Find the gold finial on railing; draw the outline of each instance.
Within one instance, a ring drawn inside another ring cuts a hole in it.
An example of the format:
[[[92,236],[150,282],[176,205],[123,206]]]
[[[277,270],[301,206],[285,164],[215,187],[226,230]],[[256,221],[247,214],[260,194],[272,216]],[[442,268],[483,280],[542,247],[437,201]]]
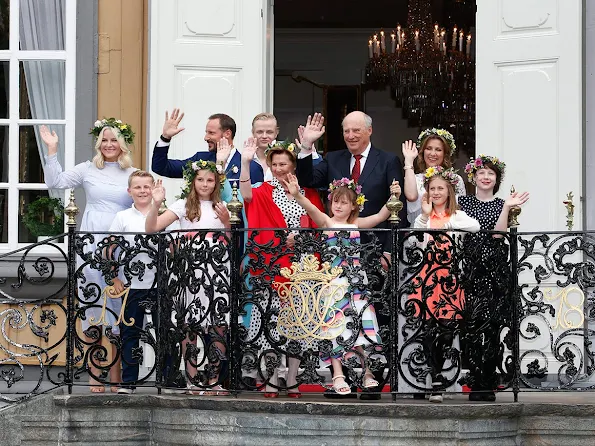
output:
[[[508,218],[508,227],[515,227],[519,226],[518,217],[521,213],[521,209],[520,206],[514,206],[510,208]],[[516,192],[516,191],[513,184],[511,187],[510,193],[512,194]]]
[[[392,223],[399,223],[400,221],[398,214],[403,208],[403,204],[400,200],[398,194],[391,194],[388,201],[387,201],[386,205],[390,213],[389,222]]]
[[[162,215],[168,208],[166,204],[166,200],[164,199],[161,204],[158,210],[158,215]]]
[[[72,226],[76,225],[76,216],[79,212],[79,209],[75,202],[74,189],[71,189],[68,205],[63,209],[68,218],[67,225]]]
[[[565,206],[567,211],[566,221],[567,219],[566,225],[569,231],[572,231],[573,226],[574,212],[575,205],[573,203],[573,193],[572,191],[567,194],[566,200],[562,202]]]
[[[238,198],[238,194],[237,183],[233,181],[232,186],[232,198],[227,205],[228,209],[230,213],[230,222],[232,225],[236,224],[240,224],[242,220],[241,217],[241,213],[243,206],[241,202]]]

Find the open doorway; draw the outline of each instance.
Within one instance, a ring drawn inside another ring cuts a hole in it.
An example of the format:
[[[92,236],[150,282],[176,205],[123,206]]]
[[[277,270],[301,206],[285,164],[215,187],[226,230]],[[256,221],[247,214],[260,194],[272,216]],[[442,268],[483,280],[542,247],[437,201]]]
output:
[[[444,116],[424,116],[423,120],[411,118],[404,108],[401,98],[396,98],[394,85],[371,85],[366,76],[366,68],[369,58],[368,44],[370,37],[384,29],[386,36],[386,52],[390,51],[390,34],[400,25],[406,27],[410,13],[408,1],[378,0],[368,6],[356,0],[321,2],[317,0],[285,0],[275,4],[275,72],[274,111],[280,124],[282,137],[294,139],[298,125],[303,123],[306,116],[316,111],[323,111],[327,120],[327,135],[317,149],[324,151],[342,149],[343,145],[340,122],[345,114],[354,110],[363,110],[372,117],[374,130],[373,143],[381,149],[401,155],[401,142],[408,139],[416,139],[421,128],[438,125],[448,126],[456,136],[461,135],[455,166],[460,169],[475,152],[475,126],[474,117],[462,127],[456,122],[444,122]],[[475,0],[409,0],[427,4],[433,25],[437,23],[451,35],[455,27],[464,31],[465,35],[475,35]],[[474,109],[474,87],[468,106]],[[447,39],[449,54],[451,49],[451,40]],[[462,50],[467,51],[466,38]],[[472,58],[474,45],[469,50]]]

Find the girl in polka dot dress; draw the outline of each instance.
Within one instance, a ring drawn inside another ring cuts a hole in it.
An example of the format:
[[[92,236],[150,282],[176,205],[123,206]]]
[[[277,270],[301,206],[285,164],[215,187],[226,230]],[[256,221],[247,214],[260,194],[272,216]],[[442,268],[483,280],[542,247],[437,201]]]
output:
[[[508,250],[503,238],[483,233],[470,235],[465,241],[464,273],[469,280],[466,289],[468,313],[471,317],[466,323],[469,339],[464,346],[464,354],[469,360],[471,392],[469,400],[495,401],[496,397],[493,390],[498,383],[496,373],[500,340],[500,329],[501,321],[499,317],[503,311],[503,298],[506,294],[506,288],[508,272]],[[470,160],[465,169],[469,181],[476,186],[476,195],[459,197],[459,206],[470,216],[478,220],[482,230],[506,231],[509,212],[512,207],[524,204],[529,198],[529,193],[513,193],[505,200],[495,197],[500,187],[506,167],[505,163],[495,157],[481,154],[476,158]],[[483,340],[478,344],[471,340]]]

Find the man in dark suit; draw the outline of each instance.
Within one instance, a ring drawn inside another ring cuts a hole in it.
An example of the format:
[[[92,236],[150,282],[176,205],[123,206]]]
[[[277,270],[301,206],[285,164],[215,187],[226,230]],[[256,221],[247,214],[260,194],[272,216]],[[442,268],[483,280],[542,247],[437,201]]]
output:
[[[401,162],[397,156],[380,150],[371,144],[372,126],[372,118],[359,110],[346,115],[342,123],[344,140],[348,150],[328,152],[324,160],[315,166],[308,154],[313,142],[324,134],[323,117],[316,113],[313,118],[309,117],[302,139],[302,149],[297,167],[299,183],[305,187],[328,187],[329,183],[344,177],[353,179],[362,186],[362,191],[367,200],[359,216],[364,217],[377,213],[386,203],[390,196],[389,188],[394,179],[403,184],[403,170]],[[391,252],[390,239],[388,233],[378,233],[377,237],[387,253]],[[403,227],[407,225],[406,203],[403,194],[400,198],[403,203],[403,208],[399,215]],[[390,319],[376,310],[380,327],[389,325]],[[380,395],[363,392],[360,399],[380,399]],[[371,240],[369,235],[362,231],[361,239],[363,244]],[[388,222],[383,222],[377,228],[389,228]],[[376,380],[383,382],[382,373],[377,373]],[[325,396],[334,397],[339,395],[325,394]],[[374,390],[378,392],[380,388]]]
[[[162,134],[156,144],[152,155],[152,170],[159,175],[171,178],[182,178],[183,170],[188,161],[195,161],[202,160],[223,163],[227,178],[231,181],[239,180],[241,169],[241,153],[232,146],[236,131],[236,123],[231,117],[225,114],[214,114],[209,117],[206,126],[204,139],[208,146],[208,151],[202,151],[195,153],[192,157],[182,160],[168,158],[168,152],[171,139],[183,130],[179,125],[184,115],[179,109],[174,109],[170,117],[166,111]],[[250,177],[253,184],[264,180],[262,167],[256,162],[252,162],[250,166]],[[227,155],[226,159],[217,159],[218,153]]]
[[[403,184],[403,168],[400,160],[396,155],[385,152],[371,145],[372,125],[372,118],[360,111],[355,111],[345,117],[342,124],[344,139],[348,150],[328,152],[323,160],[318,165],[313,165],[311,157],[307,156],[314,141],[324,134],[323,117],[319,114],[315,114],[308,122],[302,138],[302,149],[298,163],[298,177],[300,184],[306,187],[328,187],[329,183],[344,177],[356,180],[362,187],[362,191],[367,200],[359,216],[364,217],[377,213],[386,203],[390,196],[389,188],[393,180],[398,180],[399,184]],[[403,208],[399,215],[401,219],[401,226],[405,227],[407,223],[406,202],[403,194],[400,198],[403,203]],[[387,252],[390,252],[390,240],[382,234],[378,234]],[[377,227],[387,228],[389,223],[385,222]]]

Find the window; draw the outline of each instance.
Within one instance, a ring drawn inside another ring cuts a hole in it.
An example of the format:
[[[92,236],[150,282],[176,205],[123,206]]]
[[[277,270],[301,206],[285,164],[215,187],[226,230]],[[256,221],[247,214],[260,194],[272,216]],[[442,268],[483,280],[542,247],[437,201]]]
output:
[[[0,251],[8,251],[38,240],[22,223],[22,216],[31,202],[41,196],[65,197],[64,191],[48,190],[44,182],[43,167],[47,150],[40,138],[39,127],[44,124],[57,133],[60,141],[58,159],[65,170],[74,166],[75,104],[76,0],[0,0]]]

